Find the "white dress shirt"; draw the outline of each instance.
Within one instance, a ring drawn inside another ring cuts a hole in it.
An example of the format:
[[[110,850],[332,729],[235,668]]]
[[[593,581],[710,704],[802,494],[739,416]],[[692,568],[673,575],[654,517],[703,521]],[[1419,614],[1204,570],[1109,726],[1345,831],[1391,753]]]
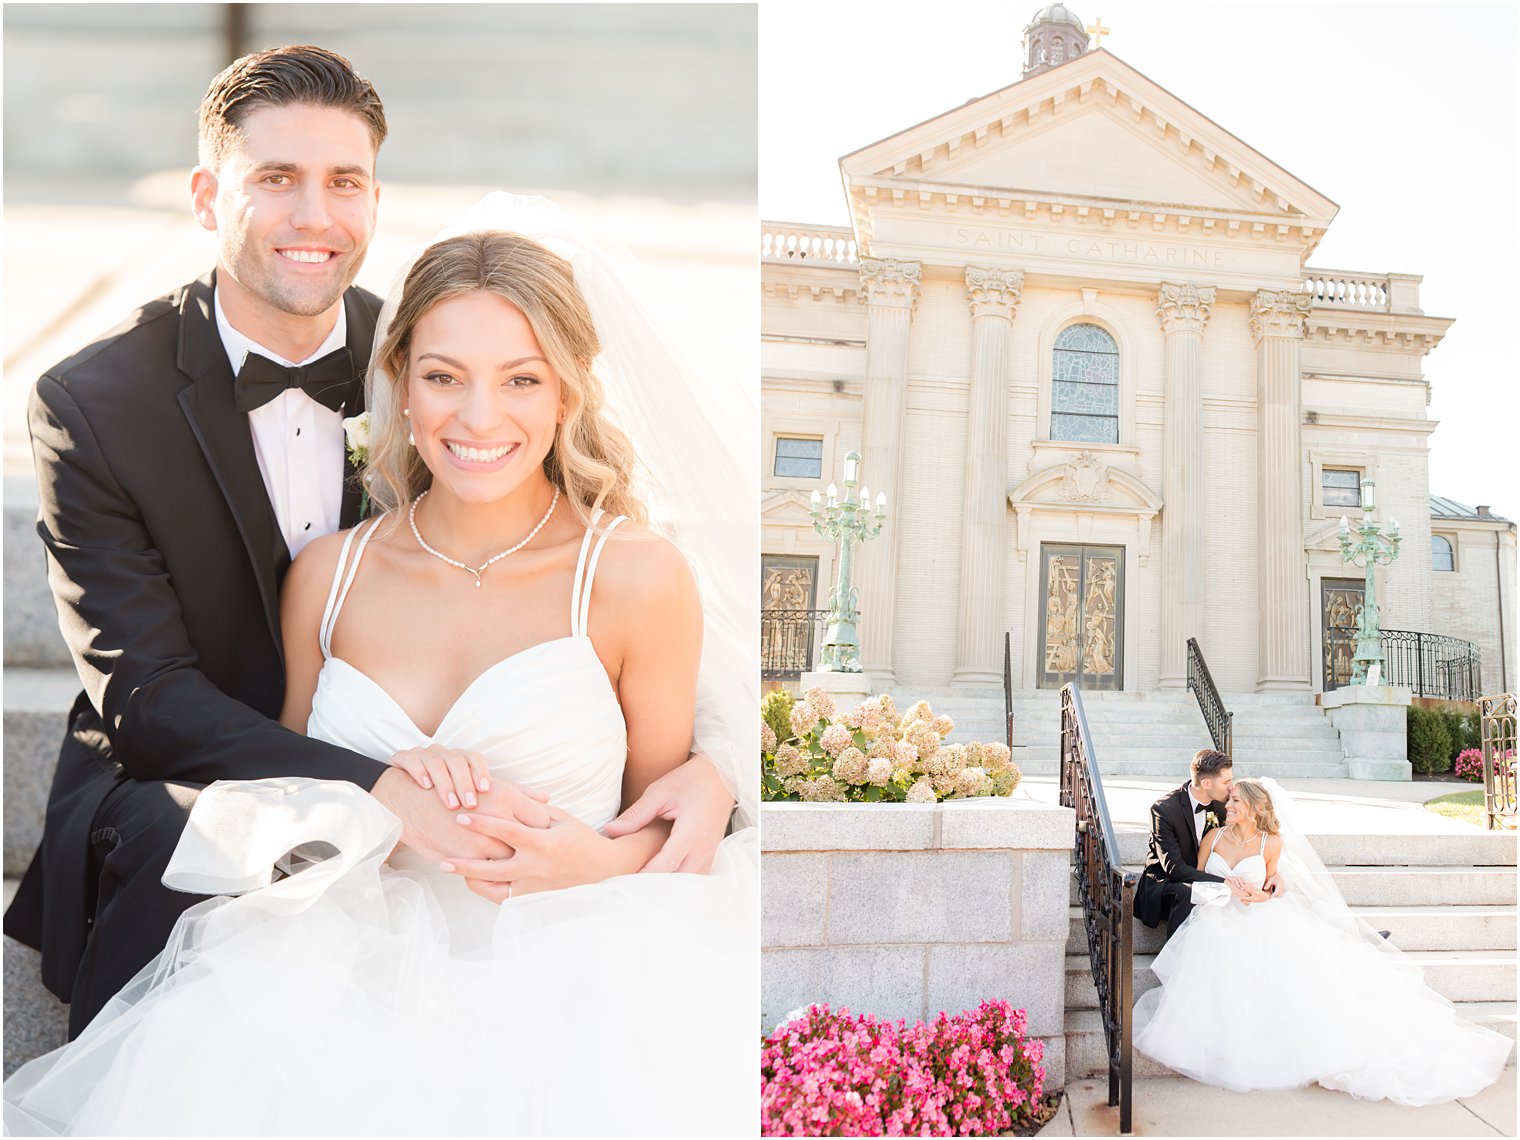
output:
[[[1210,805],[1199,800],[1189,787],[1189,798],[1194,811],[1193,817],[1195,830],[1195,838],[1200,848],[1205,826],[1205,817]],[[1200,804],[1206,809],[1202,812],[1195,810]]]
[[[292,559],[312,540],[339,529],[343,487],[345,440],[341,413],[326,408],[295,387],[249,413],[253,443],[264,485]],[[346,345],[346,312],[340,303],[336,324],[322,343],[305,361],[291,361],[252,340],[231,325],[221,307],[219,291],[214,294],[214,310],[221,339],[236,377],[248,352],[255,352],[289,368],[320,358]]]

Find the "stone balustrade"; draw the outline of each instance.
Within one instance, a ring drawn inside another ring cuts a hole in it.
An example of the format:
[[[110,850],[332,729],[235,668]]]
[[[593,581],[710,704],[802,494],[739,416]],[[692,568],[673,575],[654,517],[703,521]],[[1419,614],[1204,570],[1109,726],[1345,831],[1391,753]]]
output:
[[[859,267],[858,250],[852,230],[847,227],[815,226],[793,226],[782,223],[766,223],[762,222],[762,260],[767,262],[799,264],[818,264],[841,267]]]
[[[788,1013],[814,1002],[911,1022],[974,1008],[983,1000],[1001,998],[1027,1011],[1030,1034],[1045,1041],[1046,1088],[1061,1088],[1065,1080],[1065,962],[1069,917],[1070,863],[1075,824],[1072,810],[1019,798],[987,798],[928,804],[770,803],[762,807],[762,1031],[769,1032]]]
[[[1380,274],[1309,267],[1305,269],[1304,289],[1310,296],[1313,306],[1364,311],[1421,314],[1418,289],[1423,277],[1416,275],[1392,273]]]

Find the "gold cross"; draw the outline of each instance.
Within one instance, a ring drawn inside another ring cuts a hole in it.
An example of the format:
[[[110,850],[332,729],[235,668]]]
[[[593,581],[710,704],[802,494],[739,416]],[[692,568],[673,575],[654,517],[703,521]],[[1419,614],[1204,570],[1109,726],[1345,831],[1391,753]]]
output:
[[[1095,25],[1089,25],[1085,29],[1090,36],[1094,37],[1089,46],[1094,50],[1101,46],[1102,37],[1112,30],[1102,25],[1101,17],[1097,17]]]

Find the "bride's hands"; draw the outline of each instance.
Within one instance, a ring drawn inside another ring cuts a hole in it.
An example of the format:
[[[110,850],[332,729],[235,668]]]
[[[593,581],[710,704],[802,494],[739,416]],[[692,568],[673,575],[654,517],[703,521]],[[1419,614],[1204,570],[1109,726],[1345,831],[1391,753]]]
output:
[[[477,793],[489,792],[491,783],[487,761],[480,753],[445,748],[436,743],[423,748],[406,749],[393,755],[387,763],[406,772],[421,788],[435,790],[444,807],[458,811],[461,807],[473,809],[478,805]]]
[[[530,893],[595,882],[637,870],[639,864],[630,860],[627,850],[560,809],[551,806],[546,809],[550,821],[546,828],[529,826],[517,821],[479,814],[460,814],[457,822],[477,834],[501,841],[514,850],[510,857],[499,859],[452,859],[439,864],[442,870],[464,876],[469,889],[495,902]]]

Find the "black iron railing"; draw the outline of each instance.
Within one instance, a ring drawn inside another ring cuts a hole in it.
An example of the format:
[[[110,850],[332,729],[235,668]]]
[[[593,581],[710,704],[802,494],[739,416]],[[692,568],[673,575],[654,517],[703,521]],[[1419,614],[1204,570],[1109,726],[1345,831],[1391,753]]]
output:
[[[1475,701],[1481,692],[1481,653],[1476,645],[1456,638],[1420,632],[1384,629],[1380,638],[1384,659],[1381,676],[1382,683],[1410,688],[1415,696],[1451,700]],[[1351,684],[1355,643],[1355,631],[1335,629],[1325,635],[1325,691]]]
[[[1194,693],[1215,748],[1233,759],[1233,713],[1226,709],[1196,640],[1190,637],[1187,642],[1187,683],[1189,690]]]
[[[761,609],[761,635],[762,679],[767,680],[798,680],[802,673],[815,668],[826,628],[828,610]]]
[[[1061,803],[1076,811],[1075,865],[1073,869],[1088,942],[1092,972],[1104,1032],[1109,1074],[1109,1104],[1120,1108],[1120,1133],[1127,1134],[1132,1131],[1133,1011],[1133,905],[1137,876],[1124,870],[1077,684],[1068,684],[1061,689]]]
[[[1481,730],[1485,800],[1485,823],[1487,828],[1514,830],[1516,825],[1517,694],[1507,693],[1478,699]]]
[[[1003,661],[1003,691],[1005,706],[1006,744],[1009,749],[1013,749],[1014,721],[1014,714],[1012,700],[1011,665],[1011,633],[1005,631],[1005,639]]]

